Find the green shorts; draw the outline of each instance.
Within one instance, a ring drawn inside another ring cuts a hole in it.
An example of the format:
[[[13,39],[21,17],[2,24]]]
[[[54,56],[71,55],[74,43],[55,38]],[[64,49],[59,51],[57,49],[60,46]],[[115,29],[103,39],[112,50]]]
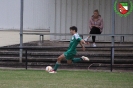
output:
[[[72,60],[76,54],[77,53],[65,52],[64,53],[65,59],[68,60]]]

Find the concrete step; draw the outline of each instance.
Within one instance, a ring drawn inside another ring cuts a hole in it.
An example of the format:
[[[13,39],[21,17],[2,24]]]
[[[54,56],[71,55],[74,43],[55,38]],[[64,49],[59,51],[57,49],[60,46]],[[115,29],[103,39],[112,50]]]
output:
[[[41,45],[43,46],[39,46],[38,45],[39,42],[33,42],[24,44],[24,46],[28,46],[33,47],[33,48],[38,46],[38,47],[42,47],[42,48],[47,46],[48,47],[52,47],[50,48],[52,49],[36,50],[28,50],[28,67],[32,67],[33,68],[35,67],[40,68],[44,68],[44,70],[46,66],[51,65],[49,66],[54,66],[56,62],[58,56],[64,52],[65,51],[66,51],[69,44],[68,42],[61,42],[47,41],[43,41],[45,42]],[[85,52],[83,52],[81,48],[77,48],[78,53],[77,54],[75,57],[80,57],[83,55],[87,56],[91,59],[89,60],[91,61],[87,62],[82,61],[82,62],[70,65],[67,65],[65,59],[63,62],[62,60],[62,65],[60,66],[60,70],[61,68],[64,69],[88,69],[89,66],[91,67],[89,69],[110,69],[110,48],[87,48]],[[113,64],[114,69],[132,69],[133,71],[133,48],[115,48],[115,53],[114,66]],[[19,49],[9,49],[5,50],[0,50],[0,66],[7,67],[25,67],[25,51],[23,51],[23,63],[19,63]],[[116,46],[132,46],[133,44],[133,43],[125,43],[119,44],[121,43],[115,43]],[[97,43],[97,46],[111,46],[111,43]],[[12,45],[14,46],[9,46],[11,47],[15,47],[20,45]],[[89,45],[85,45],[86,47],[90,47]],[[54,46],[59,46],[55,48],[52,48]],[[60,48],[62,47],[67,47],[65,48]]]
[[[60,56],[58,55],[53,55],[55,56],[51,55],[31,55],[33,56],[29,55],[31,56],[28,55],[27,58],[29,59],[31,59],[29,58],[38,60],[43,59],[41,60],[49,58],[52,59],[56,59]],[[88,57],[91,59],[98,60],[102,59],[109,60],[111,59],[111,55],[104,55],[106,54],[102,55],[97,55],[99,54],[92,55],[86,54],[88,55],[83,55]],[[114,59],[123,60],[133,60],[133,55],[115,55]],[[19,59],[19,55],[17,56],[7,56],[9,55],[1,57],[0,56],[0,60],[10,60]],[[76,55],[75,58],[78,58],[82,56],[82,55]],[[25,59],[25,56],[22,57]]]
[[[81,63],[77,63],[69,65],[65,63],[62,63],[59,68],[60,69],[82,69],[91,70],[91,69],[95,70],[99,69],[97,70],[110,70],[110,64],[97,63],[93,63],[89,64],[91,63],[85,64]],[[43,68],[45,71],[45,67],[47,66],[51,66],[54,67],[55,63],[51,63],[39,62],[29,62],[28,64],[28,68]],[[6,62],[0,62],[0,67],[10,67],[21,68],[25,68],[26,66],[26,64],[24,63],[15,62],[11,62],[7,64]],[[113,64],[113,70],[127,70],[125,71],[129,70],[133,70],[133,64]]]
[[[43,56],[47,55],[45,56],[49,55],[52,56],[50,55],[54,56],[58,56],[62,54],[63,53],[65,52],[61,51],[57,51],[59,52],[51,51],[46,51],[42,52],[36,51],[32,52],[30,51],[29,50],[28,55],[34,56],[38,55],[36,56]],[[99,56],[106,56],[110,55],[111,52],[109,51],[79,51],[78,50],[77,55],[87,55],[94,56],[92,55]],[[0,52],[0,56],[10,56],[8,55],[13,56],[18,56],[19,54],[19,52],[15,51],[2,51],[4,52]],[[118,55],[125,56],[133,56],[133,51],[127,51],[123,52],[119,51],[115,51],[115,56],[120,56]],[[23,56],[25,53],[26,52],[23,52]]]
[[[55,63],[57,60],[58,59],[54,57],[52,58],[48,57],[50,58],[46,57],[48,58],[43,58],[39,57],[41,58],[37,57],[39,58],[31,57],[26,58],[29,60],[26,61],[30,62],[48,62]],[[101,58],[103,57],[99,58],[90,57],[89,56],[90,60],[89,62],[84,61],[80,63],[110,63],[111,59],[110,61],[110,58]],[[124,59],[118,58],[120,59],[116,58],[114,59],[114,63],[119,64],[133,64],[133,59],[129,58]],[[14,62],[19,62],[19,57],[0,57],[0,62],[5,62],[10,63],[11,61]],[[23,62],[25,62],[26,60],[27,59],[23,58]],[[64,62],[66,63],[66,60],[61,61]]]
[[[62,48],[62,46],[60,47],[47,46],[49,47],[51,48],[42,49],[40,50],[39,49],[37,50],[38,49],[32,50],[27,50],[29,51],[65,51],[69,48],[68,47],[67,45],[66,48]],[[86,48],[86,51],[109,51],[112,49],[108,48],[96,48],[90,47],[92,48]],[[133,51],[133,48],[115,48],[115,51]],[[19,53],[19,49],[6,49],[4,50],[5,49],[1,50],[0,51],[6,51],[4,52],[9,51],[18,51]],[[80,47],[76,49],[78,50],[76,51],[82,51],[82,48]],[[46,46],[44,47],[37,47],[40,48],[45,48]],[[33,46],[29,46],[33,48],[35,47]],[[103,47],[102,45],[101,47]],[[63,47],[64,47],[64,46],[63,45]],[[52,49],[52,47],[53,47],[53,48]]]

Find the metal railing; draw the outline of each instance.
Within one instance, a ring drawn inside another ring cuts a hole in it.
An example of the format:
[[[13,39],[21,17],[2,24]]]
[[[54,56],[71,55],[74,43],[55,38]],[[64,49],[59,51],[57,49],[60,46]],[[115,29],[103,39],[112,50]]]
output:
[[[61,48],[69,48],[67,47],[55,47],[51,46],[53,47],[49,46],[45,46],[47,47],[0,47],[0,50],[11,49],[21,49],[25,50],[25,58],[26,62],[25,67],[27,71],[28,61],[27,55],[28,56],[27,54],[28,50],[40,50],[51,49],[55,48],[53,49],[58,48],[56,49]],[[113,67],[113,62],[112,64],[113,60],[113,58],[112,55],[113,57],[112,53],[113,55],[112,50],[114,48],[133,48],[133,46],[100,46],[98,47],[85,47],[88,48],[110,48],[110,70],[112,73]],[[78,47],[76,48],[80,48],[82,47]]]
[[[116,37],[120,37],[121,38],[120,42],[124,42],[124,37],[131,37],[132,36],[133,38],[133,34],[81,34],[79,35],[83,38],[85,36],[105,36],[114,37],[112,38]],[[44,35],[48,35],[61,36],[71,36],[71,34],[69,33],[22,33],[25,35],[39,35],[40,37],[40,42],[43,42],[44,38]],[[113,41],[112,40],[112,42],[113,42]]]

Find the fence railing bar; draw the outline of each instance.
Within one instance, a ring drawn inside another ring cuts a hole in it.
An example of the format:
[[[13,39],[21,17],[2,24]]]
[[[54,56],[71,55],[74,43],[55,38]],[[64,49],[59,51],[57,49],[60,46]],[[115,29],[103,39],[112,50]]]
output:
[[[68,46],[60,46],[62,47],[58,46],[45,46],[39,47],[41,46],[37,47],[39,46],[24,46],[22,47],[0,47],[0,49],[46,49],[59,48],[68,48]],[[99,46],[95,47],[85,46],[85,48],[133,48],[133,46]],[[78,47],[76,48],[80,48],[82,47]]]

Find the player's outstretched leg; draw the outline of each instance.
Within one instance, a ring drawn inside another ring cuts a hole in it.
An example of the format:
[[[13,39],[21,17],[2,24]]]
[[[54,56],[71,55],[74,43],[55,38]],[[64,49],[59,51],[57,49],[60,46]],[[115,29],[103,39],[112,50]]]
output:
[[[48,73],[58,73],[56,72],[61,62],[65,57],[63,53],[62,55],[59,56],[55,65],[53,70],[50,72]]]
[[[89,61],[89,58],[84,56],[80,57],[82,58],[75,58],[71,61],[74,63],[76,63],[82,61]]]

